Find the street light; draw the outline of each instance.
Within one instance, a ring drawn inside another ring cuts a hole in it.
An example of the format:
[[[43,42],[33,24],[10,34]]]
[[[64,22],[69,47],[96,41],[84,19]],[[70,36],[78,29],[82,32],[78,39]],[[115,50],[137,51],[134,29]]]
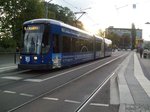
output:
[[[150,22],[146,22],[145,24],[149,25],[150,23]],[[150,38],[150,35],[149,36]]]
[[[46,5],[45,18],[49,17],[48,16],[48,7],[49,3],[53,0],[48,0],[50,1],[46,2],[45,1]]]

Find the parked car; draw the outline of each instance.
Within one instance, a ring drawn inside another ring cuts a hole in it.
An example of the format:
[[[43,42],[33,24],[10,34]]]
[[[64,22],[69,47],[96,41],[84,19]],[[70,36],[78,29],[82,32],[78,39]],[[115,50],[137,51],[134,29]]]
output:
[[[150,56],[150,51],[148,49],[144,49],[143,54],[143,58],[149,58]]]

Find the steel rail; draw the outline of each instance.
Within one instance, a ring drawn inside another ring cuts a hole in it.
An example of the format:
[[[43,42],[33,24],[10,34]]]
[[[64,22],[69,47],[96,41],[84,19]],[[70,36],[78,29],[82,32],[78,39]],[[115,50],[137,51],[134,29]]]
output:
[[[76,81],[81,78],[97,70],[98,69],[99,69],[117,60],[128,54],[127,52],[126,54],[124,54],[116,58],[111,60],[111,61],[105,63],[89,71],[81,75],[80,76],[73,79],[59,86],[58,86],[55,88],[42,94],[37,96],[26,102],[22,104],[7,111],[8,112],[12,112],[28,104],[41,98],[48,94],[49,94],[67,85],[75,81]]]

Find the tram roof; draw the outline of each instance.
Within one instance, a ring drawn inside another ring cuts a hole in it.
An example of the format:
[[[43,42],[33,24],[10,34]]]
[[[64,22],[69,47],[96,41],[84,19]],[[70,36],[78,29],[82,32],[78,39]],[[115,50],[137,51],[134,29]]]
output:
[[[106,38],[105,37],[105,42],[109,44],[113,43],[112,42],[112,41]]]
[[[68,28],[75,31],[85,34],[91,36],[92,36],[94,35],[90,33],[75,27],[67,24],[61,21],[50,19],[46,19],[42,18],[44,19],[35,19],[24,22],[24,24],[23,25],[37,23],[48,23],[57,25],[63,27]]]

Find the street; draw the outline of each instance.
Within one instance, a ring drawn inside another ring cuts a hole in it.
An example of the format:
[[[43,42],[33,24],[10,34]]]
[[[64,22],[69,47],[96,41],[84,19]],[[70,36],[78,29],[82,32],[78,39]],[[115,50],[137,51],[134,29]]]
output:
[[[70,112],[76,111],[78,112],[80,111],[84,112],[84,111],[88,112],[92,111],[97,112],[97,111],[114,112],[118,112],[119,104],[110,104],[111,97],[110,92],[110,78],[116,74],[113,74],[115,70],[129,53],[130,52],[116,52],[110,57],[106,58],[86,63],[68,68],[58,70],[46,71],[19,70],[16,69],[18,67],[9,69],[9,66],[7,66],[7,61],[3,64],[0,70],[1,73],[0,78],[0,111],[3,112],[9,111],[9,112],[13,111],[18,112]]]

